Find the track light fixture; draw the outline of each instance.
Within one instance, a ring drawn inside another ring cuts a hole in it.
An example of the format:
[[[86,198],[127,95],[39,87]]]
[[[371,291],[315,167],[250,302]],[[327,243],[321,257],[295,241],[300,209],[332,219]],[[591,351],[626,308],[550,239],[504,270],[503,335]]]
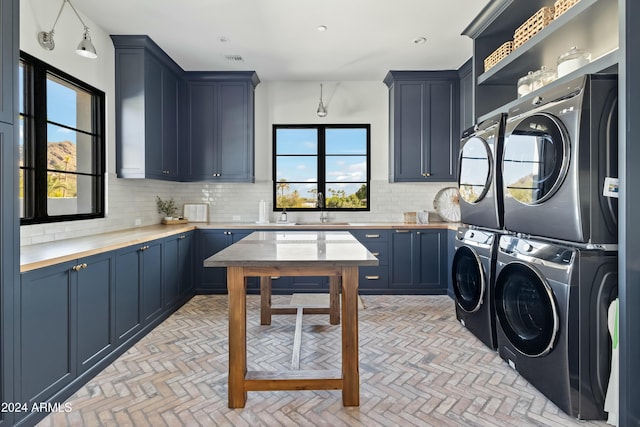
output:
[[[89,58],[97,58],[97,53],[90,36],[89,29],[80,16],[75,8],[71,3],[70,0],[63,0],[55,21],[51,30],[48,32],[43,31],[38,34],[38,39],[41,46],[47,50],[51,50],[55,49],[54,34],[55,27],[65,6],[68,3],[71,8],[84,27],[84,32],[81,40],[76,49],[76,53],[81,56]]]
[[[327,112],[326,108],[323,103],[322,92],[323,85],[321,83],[320,86],[320,100],[317,111],[317,116],[319,117],[323,117],[327,116]]]

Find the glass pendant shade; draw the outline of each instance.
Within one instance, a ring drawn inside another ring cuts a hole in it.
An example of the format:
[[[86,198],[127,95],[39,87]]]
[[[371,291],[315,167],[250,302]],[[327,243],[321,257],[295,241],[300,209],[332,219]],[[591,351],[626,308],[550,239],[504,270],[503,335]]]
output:
[[[317,116],[319,117],[323,117],[327,116],[327,112],[326,108],[323,103],[322,94],[322,84],[320,84],[320,99],[317,111]]]

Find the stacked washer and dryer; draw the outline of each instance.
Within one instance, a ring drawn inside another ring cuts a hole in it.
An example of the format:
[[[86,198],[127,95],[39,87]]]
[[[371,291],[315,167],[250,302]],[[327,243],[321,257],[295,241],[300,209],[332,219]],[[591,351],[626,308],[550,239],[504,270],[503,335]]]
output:
[[[609,377],[611,348],[607,325],[608,306],[617,296],[617,201],[616,194],[617,161],[617,75],[587,75],[544,91],[531,102],[524,102],[510,109],[504,127],[504,143],[499,169],[502,181],[503,227],[494,233],[495,268],[488,286],[495,312],[495,344],[501,357],[566,413],[580,419],[605,419],[604,402]],[[463,239],[458,239],[453,271],[457,311],[464,299],[458,297],[456,263],[458,251],[467,252]],[[464,171],[460,169],[461,219],[465,223],[474,215],[464,215],[466,197],[463,193],[467,184]],[[457,317],[467,325],[469,321],[466,313]],[[463,229],[458,231],[458,237],[471,231]]]

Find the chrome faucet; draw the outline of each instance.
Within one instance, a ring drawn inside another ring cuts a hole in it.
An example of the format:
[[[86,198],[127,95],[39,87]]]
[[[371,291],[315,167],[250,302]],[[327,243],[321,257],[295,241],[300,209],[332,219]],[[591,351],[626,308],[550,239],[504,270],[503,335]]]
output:
[[[324,223],[328,221],[327,213],[323,210],[325,206],[325,202],[323,193],[319,192],[318,191],[317,198],[317,205],[319,209],[320,207],[320,222]]]

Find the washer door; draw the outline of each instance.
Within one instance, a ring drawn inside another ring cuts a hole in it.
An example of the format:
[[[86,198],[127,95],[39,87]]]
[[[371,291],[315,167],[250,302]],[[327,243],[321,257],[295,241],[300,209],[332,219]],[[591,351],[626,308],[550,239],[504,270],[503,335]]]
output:
[[[466,141],[460,150],[459,167],[459,177],[458,184],[460,196],[467,202],[471,204],[480,202],[486,195],[490,188],[491,180],[493,172],[493,166],[492,153],[488,143],[484,139],[474,136]]]
[[[551,289],[545,280],[531,268],[521,263],[515,262],[507,265],[498,275],[495,286],[496,315],[507,338],[514,347],[526,356],[539,357],[548,354],[554,347],[559,330],[559,319],[557,305]]]
[[[461,246],[455,253],[452,265],[452,275],[453,287],[457,303],[460,308],[466,312],[473,313],[479,310],[483,302],[487,284],[483,267],[477,254],[470,248],[466,246]]]
[[[527,205],[539,204],[552,197],[555,192],[559,189],[567,173],[570,159],[570,149],[567,134],[561,122],[551,115],[544,113],[539,113],[527,117],[520,121],[505,139],[502,164],[503,180],[505,195]]]

